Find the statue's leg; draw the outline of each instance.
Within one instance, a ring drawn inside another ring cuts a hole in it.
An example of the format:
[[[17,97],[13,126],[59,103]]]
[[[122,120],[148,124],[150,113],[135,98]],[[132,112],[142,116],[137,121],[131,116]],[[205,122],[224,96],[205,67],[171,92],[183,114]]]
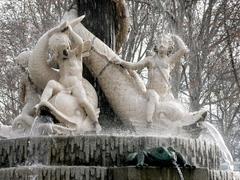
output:
[[[55,124],[53,125],[52,126],[52,127],[54,134],[58,134],[59,135],[63,134],[66,135],[67,134],[68,135],[72,135],[72,133],[76,130],[74,129],[65,127],[60,125]]]
[[[15,118],[13,122],[12,127],[14,130],[19,129],[28,129],[29,127],[29,130],[34,120],[34,118],[33,117],[28,115],[29,114],[21,113],[20,115]]]
[[[13,129],[26,128],[32,127],[31,126],[34,120],[35,112],[33,108],[36,104],[27,102],[24,106],[20,115],[17,116],[14,120],[12,125],[13,127]]]
[[[139,89],[144,93],[146,93],[147,89],[146,91],[146,87],[143,81],[139,76],[139,75],[136,71],[128,69],[129,76],[130,74],[133,79],[134,77],[134,81]]]
[[[26,114],[33,117],[35,116],[35,112],[33,107],[40,102],[27,102],[24,106],[22,110],[22,113],[25,114]]]
[[[92,123],[98,123],[98,119],[97,114],[94,109],[93,105],[91,104],[87,98],[87,96],[84,88],[81,82],[79,81],[77,82],[76,82],[72,89],[72,95],[76,97],[80,106],[82,106],[91,120],[94,122]]]
[[[157,104],[159,100],[159,96],[158,95],[154,90],[151,89],[147,90],[147,96],[148,100],[147,107],[147,122],[149,126],[153,121],[153,116],[156,108],[156,104]]]
[[[181,126],[186,126],[198,121],[202,121],[205,119],[206,115],[206,111],[199,111],[191,113],[190,113],[180,104],[176,102],[172,101],[166,101],[162,102],[160,101],[157,106],[157,108],[156,108],[158,112],[156,113],[163,113],[167,119],[168,119],[172,122],[174,122],[176,126],[180,125]],[[176,124],[177,123],[179,124]]]
[[[157,106],[157,110],[158,112],[156,113],[161,113],[168,119],[172,122],[176,122],[175,121],[188,119],[190,118],[190,114],[188,113],[177,103],[169,101],[164,101],[162,102],[160,101]]]
[[[53,95],[54,94],[55,94],[59,92],[65,88],[58,82],[54,80],[50,80],[47,84],[43,92],[41,97],[41,101],[48,101]]]

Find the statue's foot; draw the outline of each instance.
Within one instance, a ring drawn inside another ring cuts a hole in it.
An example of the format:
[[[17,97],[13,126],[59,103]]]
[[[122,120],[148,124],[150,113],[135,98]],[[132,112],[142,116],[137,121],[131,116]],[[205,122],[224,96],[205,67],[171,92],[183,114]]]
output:
[[[98,120],[100,112],[100,108],[97,108],[95,112],[96,113],[96,117]]]
[[[72,133],[76,130],[71,128],[70,128],[59,125],[54,124],[52,127],[53,129],[54,134],[61,135],[74,135]]]
[[[100,122],[93,122],[93,128],[96,133],[99,133],[102,129],[99,123]]]
[[[147,128],[151,128],[149,129],[153,128],[153,123],[151,122],[147,122]]]
[[[14,120],[12,124],[12,129],[15,130],[20,130],[20,129],[25,131],[27,129],[31,130],[30,129],[34,121],[34,117],[24,112],[23,112],[17,116]]]
[[[97,108],[95,110],[95,116],[96,118],[95,119],[91,119],[92,123],[93,131],[97,133],[101,131],[102,129],[98,121],[99,116],[100,112],[100,110],[101,109]]]
[[[198,138],[203,130],[204,130],[204,127],[202,126],[202,122],[205,121],[207,115],[207,111],[206,110],[202,110],[192,113],[194,119],[194,123],[193,123],[189,125],[181,127],[189,134],[190,134],[192,138]]]
[[[207,111],[204,109],[201,110],[196,112],[194,112],[192,113],[193,117],[193,118],[195,121],[196,122],[203,122],[205,119],[207,115]]]

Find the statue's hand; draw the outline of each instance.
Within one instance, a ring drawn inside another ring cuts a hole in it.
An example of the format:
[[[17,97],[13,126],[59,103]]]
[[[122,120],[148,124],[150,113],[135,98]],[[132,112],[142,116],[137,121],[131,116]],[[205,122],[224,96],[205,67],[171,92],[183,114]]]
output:
[[[85,15],[83,15],[73,20],[69,23],[71,27],[73,27],[81,22],[85,17]]]
[[[147,128],[149,128],[149,129],[153,128],[153,123],[151,122],[147,122]]]
[[[179,35],[175,34],[171,34],[171,38],[176,39],[174,40],[181,39],[181,38]]]
[[[68,28],[68,21],[66,21],[62,23],[56,27],[51,29],[52,30],[49,30],[47,34],[49,38],[50,37],[53,35],[53,34],[66,31]]]
[[[171,36],[177,43],[179,47],[179,48],[184,49],[186,55],[187,54],[190,52],[190,51],[186,44],[184,42],[178,35],[174,34],[171,35]]]
[[[116,57],[112,58],[110,62],[111,62],[115,64],[121,65],[122,64],[122,60],[120,58]]]
[[[65,28],[68,29],[70,32],[73,31],[72,27],[69,23],[68,26]]]
[[[173,40],[178,43],[180,41],[182,41],[182,39],[180,38],[181,37],[175,34],[171,34],[171,36],[172,40]]]
[[[59,31],[61,32],[65,32],[67,29],[68,31],[69,25],[68,21],[66,21],[62,23],[59,25]]]

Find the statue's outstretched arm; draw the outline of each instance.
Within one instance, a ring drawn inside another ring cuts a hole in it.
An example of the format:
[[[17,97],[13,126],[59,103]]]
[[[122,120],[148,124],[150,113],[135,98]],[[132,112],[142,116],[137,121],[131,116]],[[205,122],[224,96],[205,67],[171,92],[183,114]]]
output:
[[[48,57],[49,43],[49,39],[53,34],[58,33],[62,31],[66,28],[67,24],[67,22],[65,22],[60,25],[51,29],[48,31],[40,38],[35,46],[32,51],[30,58],[28,67],[29,69],[29,73],[32,80],[37,87],[41,89],[44,89],[48,81],[53,79],[56,80],[60,77],[59,76],[58,72],[53,70],[47,63]]]
[[[122,65],[124,67],[128,69],[139,70],[143,69],[145,67],[149,66],[149,57],[147,57],[142,60],[135,63],[124,61],[117,58],[111,61],[113,62],[113,63]]]
[[[176,41],[179,48],[179,50],[177,50],[174,54],[170,56],[169,61],[170,64],[174,64],[182,58],[180,57],[183,57],[187,52],[188,54],[189,50],[185,43],[183,41],[180,37],[176,35],[172,35],[172,36]]]
[[[53,34],[58,33],[62,31],[62,32],[65,31],[66,27],[67,29],[67,21],[64,22],[58,26],[57,26],[53,28],[48,31],[47,32],[48,38],[50,38]]]
[[[76,47],[73,49],[73,53],[77,56],[81,55],[86,51],[86,47],[87,47],[89,46],[84,44],[86,43],[84,43],[82,38],[75,32],[74,33],[73,27],[80,23],[83,19],[84,19],[85,15],[82,16],[77,18],[69,22],[67,22],[67,28],[66,26],[65,30],[68,30],[69,34],[69,35],[73,41]]]

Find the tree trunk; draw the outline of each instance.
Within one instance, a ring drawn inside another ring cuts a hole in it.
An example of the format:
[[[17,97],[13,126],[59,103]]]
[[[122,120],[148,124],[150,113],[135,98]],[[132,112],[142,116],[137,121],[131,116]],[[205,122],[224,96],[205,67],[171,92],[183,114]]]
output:
[[[82,21],[83,25],[97,37],[100,39],[111,48],[115,51],[116,31],[116,6],[113,0],[74,0],[77,5],[78,15],[80,16],[85,14],[85,19]],[[97,92],[98,96],[100,110],[100,114],[99,121],[103,128],[116,126],[114,125],[120,126],[118,119],[116,115],[113,111],[108,102],[97,81],[97,79],[92,76],[86,66],[84,66],[83,76],[94,86]]]
[[[116,23],[115,25],[116,19],[116,10],[115,3],[111,0],[76,0],[76,1],[78,8],[78,15],[80,16],[85,14],[85,18],[82,22],[84,26],[111,48],[115,51],[115,33]]]

